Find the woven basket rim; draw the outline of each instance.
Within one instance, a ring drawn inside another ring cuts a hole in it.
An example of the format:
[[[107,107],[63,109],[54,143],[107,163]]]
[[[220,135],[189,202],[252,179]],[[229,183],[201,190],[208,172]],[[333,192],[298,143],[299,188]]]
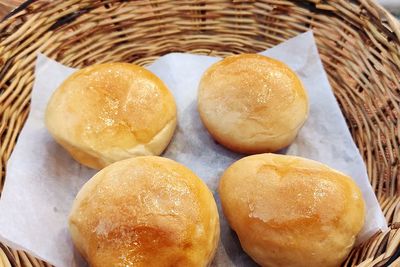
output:
[[[31,4],[39,0],[25,0],[19,4],[17,6],[13,8],[6,14],[1,18],[0,17],[0,22],[2,22],[10,18],[26,8]]]

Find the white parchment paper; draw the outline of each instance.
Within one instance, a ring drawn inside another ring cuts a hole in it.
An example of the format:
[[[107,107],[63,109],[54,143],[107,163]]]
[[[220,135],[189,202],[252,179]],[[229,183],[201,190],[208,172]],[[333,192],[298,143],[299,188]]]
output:
[[[73,266],[82,266],[70,240],[67,228],[67,216],[74,198],[79,189],[95,172],[77,163],[55,142],[47,131],[44,124],[44,112],[50,95],[66,77],[75,70],[64,66],[39,54],[37,59],[30,114],[7,165],[6,181],[0,202],[0,240],[17,248],[24,249],[56,266],[62,267]],[[367,238],[379,229],[386,231],[386,222],[368,180],[364,163],[353,141],[341,112],[332,92],[318,54],[312,32],[307,32],[262,53],[285,62],[298,73],[307,90],[310,98],[310,115],[294,143],[282,153],[297,155],[323,162],[353,177],[362,190],[367,206],[366,224],[359,237],[359,241]],[[215,143],[202,125],[196,108],[197,86],[203,72],[220,58],[187,54],[172,53],[162,57],[148,67],[165,82],[173,93],[178,107],[178,127],[174,137],[164,156],[185,164],[204,180],[213,192],[220,207],[216,190],[220,174],[231,164],[242,156],[226,149]],[[220,209],[221,227],[221,240],[213,266],[251,266],[256,265],[241,249],[235,234],[231,231]]]
[[[379,3],[391,12],[396,13],[400,12],[400,1],[398,0],[378,0],[378,4]]]

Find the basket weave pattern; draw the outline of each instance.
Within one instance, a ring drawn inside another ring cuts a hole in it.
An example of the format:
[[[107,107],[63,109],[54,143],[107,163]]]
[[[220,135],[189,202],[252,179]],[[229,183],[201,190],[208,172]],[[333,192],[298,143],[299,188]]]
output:
[[[349,128],[366,164],[370,180],[391,229],[388,233],[376,235],[363,245],[353,250],[344,266],[386,266],[390,261],[393,266],[400,266],[400,259],[396,260],[400,246],[400,61],[400,26],[397,20],[371,0],[348,1],[340,0],[320,0],[298,1],[270,0],[255,1],[249,0],[170,1],[165,0],[124,1],[102,0],[71,0],[35,1],[29,0],[0,24],[0,193],[5,181],[6,165],[21,129],[29,112],[30,95],[34,79],[33,71],[37,50],[70,67],[81,67],[96,63],[112,61],[123,61],[146,65],[158,57],[170,52],[186,52],[220,56],[246,52],[257,52],[273,46],[309,29],[313,29],[322,60],[337,99],[347,120]],[[0,266],[50,266],[24,252],[11,249],[0,243]]]

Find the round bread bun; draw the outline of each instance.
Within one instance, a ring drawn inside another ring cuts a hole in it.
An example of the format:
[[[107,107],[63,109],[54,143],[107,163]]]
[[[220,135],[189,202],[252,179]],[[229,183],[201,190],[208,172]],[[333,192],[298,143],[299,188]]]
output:
[[[215,253],[219,238],[219,219],[216,204],[212,194],[203,181],[187,168],[177,162],[164,158],[153,156],[143,156],[120,161],[109,166],[100,171],[84,185],[78,194],[72,208],[69,219],[69,229],[74,243],[79,251],[92,267],[115,266],[133,266],[137,267],[158,266],[207,266],[211,261]]]
[[[219,186],[219,193],[224,213],[231,227],[238,235],[242,248],[255,261],[262,266],[311,267],[338,267],[346,257],[352,248],[356,238],[364,223],[365,211],[365,205],[360,190],[351,178],[318,162],[298,157],[272,154],[260,154],[243,158],[230,166],[222,176]]]
[[[211,66],[203,75],[200,82],[198,96],[198,107],[201,119],[209,132],[220,144],[236,152],[251,153],[273,152],[288,146],[295,138],[299,130],[304,123],[308,114],[308,98],[305,90],[299,78],[288,66],[281,62],[258,54],[242,54],[227,57]]]
[[[48,104],[45,117],[46,126],[56,141],[68,151],[76,161],[91,168],[100,169],[114,162],[131,157],[147,155],[160,155],[170,142],[176,127],[176,106],[173,96],[163,82],[155,75],[149,71],[137,65],[126,63],[108,63],[104,64],[93,65],[75,72],[65,80],[53,94]]]

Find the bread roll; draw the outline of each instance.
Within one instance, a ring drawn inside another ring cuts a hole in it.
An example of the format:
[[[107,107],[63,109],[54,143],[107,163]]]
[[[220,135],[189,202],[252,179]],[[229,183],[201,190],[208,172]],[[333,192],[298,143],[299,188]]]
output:
[[[136,156],[161,154],[172,138],[176,125],[176,108],[174,98],[163,82],[156,76],[149,71],[133,64],[123,63],[107,63],[92,66],[76,71],[64,81],[51,97],[46,110],[46,124],[49,131],[58,143],[64,147],[72,156],[77,161],[91,168],[99,169],[116,161]]]
[[[192,172],[181,164],[165,158],[150,156],[145,156],[120,161],[109,166],[100,171],[82,187],[75,200],[69,219],[69,229],[76,247],[92,267],[131,266],[139,267],[164,266],[207,266],[211,261],[215,252],[219,238],[219,221],[217,208],[212,194],[205,184]]]
[[[246,253],[262,266],[309,267],[328,267],[339,266],[353,247],[357,235],[364,224],[365,208],[360,190],[351,178],[318,162],[298,157],[272,154],[260,154],[243,158],[230,166],[222,176],[219,186],[219,193],[224,213],[231,227],[237,234],[241,244]]]
[[[285,64],[276,60],[257,54],[243,54],[228,57],[212,65],[204,74],[199,85],[198,100],[198,107],[201,119],[209,132],[219,143],[234,151],[245,153],[252,153],[273,152],[288,146],[295,138],[299,130],[305,121],[308,113],[308,98],[300,80],[294,72]]]

